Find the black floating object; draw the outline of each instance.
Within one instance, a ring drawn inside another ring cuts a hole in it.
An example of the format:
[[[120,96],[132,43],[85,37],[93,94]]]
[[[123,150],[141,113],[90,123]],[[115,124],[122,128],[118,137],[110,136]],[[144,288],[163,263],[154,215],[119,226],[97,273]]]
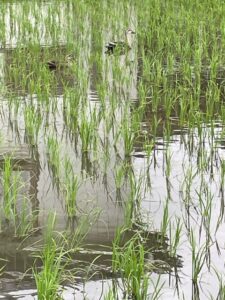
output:
[[[113,54],[115,52],[122,54],[126,51],[131,49],[132,43],[132,35],[136,33],[133,30],[129,29],[125,31],[125,41],[118,41],[110,42],[106,45],[106,49],[107,49],[105,53],[108,54]]]
[[[46,66],[50,69],[48,70],[54,70],[59,69],[61,68],[70,66],[71,64],[75,59],[73,52],[72,54],[68,54],[64,59],[65,60],[60,61],[56,60],[48,60],[50,61],[46,62]]]
[[[56,70],[58,66],[57,62],[54,60],[49,61],[47,63],[47,67],[48,65],[49,70]]]

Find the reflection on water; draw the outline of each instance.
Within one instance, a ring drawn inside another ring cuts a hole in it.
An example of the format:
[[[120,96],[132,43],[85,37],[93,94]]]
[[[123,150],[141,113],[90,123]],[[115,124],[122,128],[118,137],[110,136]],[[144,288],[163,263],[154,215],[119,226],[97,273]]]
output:
[[[150,277],[153,283],[150,287],[151,292],[161,273],[160,282],[165,282],[163,299],[192,299],[192,253],[189,248],[192,231],[199,245],[205,245],[207,257],[204,263],[200,294],[202,298],[210,293],[216,295],[217,280],[211,266],[223,273],[224,193],[224,138],[223,125],[219,121],[213,129],[206,124],[192,129],[179,125],[175,106],[169,120],[160,104],[158,111],[154,111],[154,88],[151,84],[151,76],[158,75],[153,71],[148,76],[144,73],[142,60],[138,51],[138,42],[128,54],[117,57],[104,55],[103,45],[113,37],[113,28],[107,28],[101,35],[101,63],[91,57],[93,52],[99,50],[94,38],[97,33],[91,31],[88,13],[82,11],[82,22],[88,26],[76,27],[73,20],[75,12],[72,4],[62,4],[55,19],[51,17],[54,6],[46,2],[41,6],[35,2],[33,12],[42,20],[54,23],[61,34],[58,41],[52,40],[43,22],[37,29],[37,35],[31,44],[29,34],[21,35],[17,13],[24,10],[23,3],[6,6],[5,20],[6,32],[0,55],[0,85],[1,89],[0,118],[1,137],[0,162],[2,177],[8,162],[11,173],[7,178],[9,185],[18,177],[18,200],[15,209],[19,221],[25,213],[30,218],[29,237],[21,243],[21,231],[12,226],[7,217],[7,207],[3,199],[6,193],[5,180],[0,184],[0,196],[2,209],[1,222],[0,256],[7,260],[5,276],[0,280],[1,295],[16,298],[26,294],[33,297],[35,288],[30,273],[22,279],[22,275],[33,263],[29,247],[41,239],[49,212],[56,212],[56,230],[73,232],[84,215],[90,228],[85,240],[90,249],[83,249],[75,255],[73,263],[83,270],[94,261],[93,268],[88,275],[93,278],[82,285],[84,273],[80,272],[77,276],[75,284],[65,284],[65,299],[91,297],[99,298],[104,290],[120,279],[118,274],[111,274],[111,245],[117,228],[126,224],[126,205],[130,198],[135,200],[132,216],[133,228],[122,236],[124,243],[136,233],[138,221],[145,224],[141,228],[143,243],[150,253],[146,260],[158,265]],[[170,87],[183,83],[178,61],[174,67],[164,66],[165,79],[172,83]],[[81,40],[82,50],[71,65],[64,64],[67,55],[79,51],[67,43],[70,34]],[[69,194],[69,186],[72,182],[77,189],[75,209],[69,218],[69,206],[65,199]],[[120,24],[119,28],[131,27],[136,31],[137,18],[133,6],[130,10],[130,24]],[[182,222],[181,239],[177,252],[171,247],[176,243],[175,234],[178,223]],[[202,70],[202,94],[207,88],[210,70],[206,68]],[[149,86],[149,90],[142,95],[137,86],[141,77]],[[46,65],[49,60],[59,61],[61,67],[51,72]],[[138,196],[132,194],[132,174],[140,185]],[[140,118],[136,111],[140,108],[141,97],[148,97]],[[131,118],[135,119],[140,127],[133,135],[131,127]],[[218,73],[218,84],[222,85],[224,70],[220,69]],[[31,12],[27,26],[35,26]],[[195,84],[196,79],[190,67],[191,84]],[[129,138],[135,140],[134,148],[129,150]],[[198,108],[205,111],[203,96]],[[122,131],[124,122],[131,136]],[[168,208],[169,222],[164,221]],[[168,101],[160,94],[159,101]],[[122,28],[117,35],[122,36]],[[125,177],[120,178],[121,170]],[[124,140],[119,135],[124,134]],[[126,137],[128,144],[124,143]]]
[[[1,22],[4,27],[4,35],[1,40],[0,47],[14,48],[18,46],[18,44],[23,45],[27,43],[32,39],[34,41],[43,45],[51,45],[56,43],[59,44],[66,44],[68,35],[71,31],[71,27],[73,24],[73,4],[71,3],[64,4],[57,1],[56,3],[48,1],[43,2],[41,5],[37,2],[32,2],[32,10],[29,8],[28,18],[26,21],[26,27],[21,27],[21,18],[27,10],[27,3],[19,3],[16,1],[13,3],[6,3],[1,6]],[[48,26],[58,34],[52,35],[57,37],[57,41],[53,39],[51,34],[48,30]],[[31,35],[35,28],[36,35]],[[57,11],[57,14],[52,17],[53,13]]]
[[[11,237],[6,236],[10,233],[11,224],[2,221],[1,256],[8,261],[5,268],[6,272],[1,282],[3,294],[16,298],[16,289],[21,289],[21,295],[34,293],[30,289],[34,288],[33,282],[27,283],[30,278],[29,272],[21,282],[21,276],[33,263],[30,252],[23,249],[39,240],[46,223],[49,212],[54,211],[57,217],[56,230],[76,229],[77,223],[82,216],[90,217],[89,223],[93,223],[84,242],[91,244],[96,252],[101,244],[106,247],[111,246],[117,227],[125,224],[125,205],[131,194],[129,178],[125,178],[120,186],[116,185],[116,172],[119,172],[117,165],[122,164],[124,156],[122,141],[118,141],[116,146],[113,142],[115,133],[111,130],[105,128],[105,124],[101,120],[101,107],[99,103],[101,92],[98,88],[96,78],[98,74],[94,63],[90,66],[88,60],[91,48],[87,41],[91,41],[90,30],[83,37],[86,45],[82,55],[74,63],[79,65],[79,70],[72,65],[64,65],[64,59],[69,54],[69,48],[65,47],[70,20],[64,18],[64,5],[58,18],[66,21],[66,27],[63,21],[58,23],[62,30],[62,39],[56,43],[62,45],[54,47],[45,29],[41,27],[39,32],[46,32],[40,38],[37,30],[37,41],[46,47],[31,45],[28,49],[24,44],[30,37],[25,35],[22,41],[19,32],[19,24],[16,20],[12,26],[6,26],[10,31],[6,33],[5,45],[9,48],[1,50],[1,71],[2,93],[15,97],[12,102],[5,100],[1,102],[1,118],[0,123],[2,138],[2,158],[1,162],[4,169],[6,157],[10,156],[12,179],[16,172],[20,172],[20,183],[23,187],[19,192],[18,210],[20,213],[24,194],[29,201],[26,209],[35,216],[32,227],[38,230],[23,242],[11,233]],[[84,90],[83,95],[77,93],[78,103],[73,103],[79,105],[79,98],[86,97],[83,103],[89,102],[87,112],[82,122],[90,121],[96,115],[98,136],[97,147],[98,153],[85,152],[85,141],[80,137],[76,127],[72,123],[75,118],[72,105],[74,94],[69,93],[70,89]],[[127,59],[124,55],[118,63],[119,67],[131,77],[130,81],[123,83],[114,81],[112,65],[113,57],[105,58],[103,76],[110,84],[108,88],[114,93],[118,91],[123,95],[123,102],[127,98],[137,98],[135,52]],[[71,223],[67,215],[67,209],[64,198],[66,181],[69,175],[64,173],[64,167],[66,162],[72,169],[73,174],[78,178],[79,186],[76,198],[76,215]],[[99,265],[96,280],[102,278],[104,269],[108,270],[104,276],[111,277],[111,255],[102,255],[95,263]],[[113,115],[117,122],[113,125],[119,127],[123,119],[124,109],[111,107],[109,100],[106,109],[113,110]],[[78,253],[74,261],[84,261],[88,266],[97,255]],[[53,72],[47,70],[47,60],[58,60],[63,66]],[[40,17],[44,19],[49,18],[51,14],[44,6]],[[38,130],[34,133],[29,125],[30,120]],[[15,16],[14,3],[10,8],[11,17]],[[99,214],[97,222],[92,222],[94,212]],[[29,53],[30,49],[36,53],[35,58]],[[105,161],[105,150],[110,160]],[[28,21],[32,27],[32,18]],[[31,86],[32,82],[36,82],[36,86]],[[83,274],[79,274],[81,282]],[[13,273],[17,278],[11,278]],[[21,284],[17,288],[18,280]],[[92,274],[97,274],[95,269]],[[88,70],[92,70],[90,76]],[[40,123],[38,117],[42,118]]]

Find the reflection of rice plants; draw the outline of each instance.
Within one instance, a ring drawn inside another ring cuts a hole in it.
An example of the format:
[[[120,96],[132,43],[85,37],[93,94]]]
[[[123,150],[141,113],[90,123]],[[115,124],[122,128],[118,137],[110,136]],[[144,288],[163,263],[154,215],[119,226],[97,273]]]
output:
[[[30,199],[23,196],[18,193],[24,188],[24,183],[22,182],[21,173],[17,170],[13,170],[12,161],[11,157],[6,157],[4,161],[2,181],[3,187],[3,217],[7,221],[8,225],[13,226],[14,236],[17,237],[25,237],[33,231],[33,227],[34,217],[29,210],[29,203]],[[23,197],[23,200],[20,198]],[[22,202],[20,206],[21,200]]]
[[[26,132],[28,140],[31,145],[35,145],[37,141],[38,133],[40,128],[41,122],[42,121],[41,118],[40,112],[36,111],[34,106],[27,106],[24,112],[24,116],[25,122]]]
[[[77,209],[76,205],[77,199],[77,195],[79,187],[79,181],[77,175],[75,174],[74,173],[72,165],[69,159],[67,157],[64,162],[64,168],[65,172],[64,177],[64,184],[63,186],[65,198],[65,202],[67,214],[69,218],[75,217],[76,215]]]
[[[187,252],[193,259],[193,283],[199,282],[204,252],[213,259],[209,252],[217,243],[214,230],[224,232],[224,191],[225,165],[223,161],[224,133],[215,145],[218,131],[224,131],[225,110],[224,99],[224,55],[225,51],[224,34],[224,8],[221,1],[190,1],[114,1],[108,5],[107,1],[52,1],[1,1],[0,18],[0,74],[0,97],[7,100],[1,102],[1,118],[9,116],[9,126],[17,143],[24,139],[30,145],[39,144],[41,163],[48,159],[50,173],[65,199],[64,204],[71,223],[77,214],[77,196],[83,175],[93,178],[96,169],[104,169],[106,190],[111,197],[110,178],[106,176],[113,166],[117,196],[120,200],[122,190],[128,199],[123,202],[126,207],[124,222],[129,225],[138,218],[144,220],[142,213],[147,206],[150,214],[157,204],[161,209],[164,200],[161,227],[162,235],[169,232],[171,254],[176,254],[181,238],[194,227],[196,238],[190,237],[191,248],[188,253],[188,241],[184,241]],[[3,197],[1,218],[15,225],[15,236],[25,236],[32,228],[32,217],[28,212],[29,201],[23,194],[20,200],[19,192],[22,185],[19,173],[12,170],[10,159],[6,158],[2,174]],[[129,53],[121,57],[105,55],[103,45],[108,38],[118,38],[125,27],[135,27],[137,38]],[[70,153],[73,162],[80,159],[82,171],[71,171],[63,173],[59,148],[60,141]],[[141,247],[131,242],[130,249],[128,244],[119,258],[122,266],[127,265],[126,257],[141,257]],[[123,269],[124,283],[130,294],[137,293],[137,286]],[[180,155],[185,148],[185,156],[179,171],[174,164],[174,147],[180,142],[180,150],[176,163],[180,163]],[[137,168],[127,176],[122,160],[125,156],[131,167]],[[77,61],[73,65],[65,63],[71,51]],[[49,62],[60,62],[53,72],[49,70]],[[202,249],[195,241],[205,238],[206,245]],[[43,146],[41,137],[47,140],[46,152]],[[141,153],[140,157],[132,156],[136,150]],[[137,180],[140,167],[143,179]],[[48,138],[49,127],[54,133]],[[221,166],[221,176],[218,180],[218,170]],[[220,197],[215,191],[220,185]],[[130,194],[126,195],[126,187],[130,188]],[[175,183],[180,182],[179,193]],[[164,194],[164,182],[168,190]],[[161,181],[155,185],[159,175]],[[19,199],[22,204],[18,212]],[[146,181],[152,190],[146,188]],[[131,272],[138,281],[138,275]],[[114,297],[109,291],[108,298]],[[41,127],[43,115],[45,123]],[[135,263],[131,260],[130,267]],[[126,183],[129,178],[130,186]],[[55,246],[52,242],[53,253]]]
[[[13,172],[12,161],[10,157],[6,157],[4,161],[3,172],[2,180],[3,188],[3,207],[4,217],[9,221],[14,219],[16,215],[16,205],[18,194],[19,191],[21,187],[20,174],[17,170],[17,172]]]
[[[35,231],[33,224],[35,222],[35,218],[38,218],[35,215],[36,212],[29,212],[29,203],[30,199],[24,198],[22,203],[22,207],[21,207],[19,212],[16,214],[15,219],[15,236],[18,237],[25,237]]]
[[[48,159],[49,167],[52,172],[51,173],[53,177],[53,180],[56,184],[58,186],[60,182],[60,162],[59,145],[57,139],[56,139],[52,137],[48,137],[47,143],[48,153]]]
[[[83,113],[82,112],[80,125],[79,127],[79,131],[82,144],[82,151],[85,152],[86,152],[92,149],[96,151],[97,143],[96,128],[97,124],[96,113],[94,113],[91,115],[91,119],[92,120],[88,121],[87,116]]]
[[[128,120],[125,120],[122,127],[121,132],[122,138],[123,136],[124,146],[125,156],[128,157],[130,156],[133,150],[134,140],[134,133],[131,129],[131,124],[129,124]]]
[[[162,232],[162,236],[166,236],[167,231],[169,224],[170,220],[169,219],[169,199],[166,199],[166,202],[164,206],[163,214],[163,218],[161,224],[161,229],[160,231]]]
[[[171,256],[175,256],[180,242],[182,230],[182,224],[180,219],[176,219],[176,222],[174,226],[175,228],[175,233],[173,237],[172,234],[172,233],[174,229],[171,225],[171,221],[169,224],[170,240],[170,250]]]
[[[136,179],[132,170],[133,169],[130,169],[128,174],[129,180],[130,191],[128,199],[126,202],[125,217],[125,223],[127,227],[129,227],[140,218],[141,214],[140,213],[140,208],[142,197],[142,189],[143,179],[140,175],[137,181],[137,179]]]
[[[78,177],[74,174],[70,174],[67,178],[66,176],[65,189],[65,197],[66,207],[67,213],[69,217],[74,217],[76,214],[77,209],[76,206],[77,194],[79,186],[79,184]]]

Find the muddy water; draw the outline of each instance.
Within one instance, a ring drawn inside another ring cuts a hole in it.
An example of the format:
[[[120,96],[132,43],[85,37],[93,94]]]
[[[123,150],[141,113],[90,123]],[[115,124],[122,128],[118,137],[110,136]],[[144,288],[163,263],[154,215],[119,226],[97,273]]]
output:
[[[200,299],[208,299],[210,293],[215,300],[218,292],[218,282],[212,268],[214,268],[223,275],[224,241],[223,237],[224,227],[224,221],[219,222],[220,217],[224,220],[223,209],[224,205],[223,194],[221,190],[221,173],[218,165],[225,157],[224,151],[220,141],[222,126],[219,125],[212,140],[211,129],[207,125],[203,126],[204,143],[200,143],[197,130],[193,130],[191,134],[185,133],[181,135],[172,135],[172,142],[167,145],[171,159],[171,171],[169,178],[165,175],[166,169],[166,154],[165,150],[155,148],[155,163],[149,168],[146,158],[134,158],[134,168],[137,172],[137,176],[143,176],[147,172],[151,181],[151,188],[149,192],[143,194],[142,208],[151,220],[154,214],[153,223],[154,228],[159,229],[161,225],[163,213],[167,200],[169,204],[169,214],[171,223],[176,229],[177,219],[182,220],[183,226],[183,233],[181,239],[181,245],[178,251],[182,258],[182,268],[178,273],[178,278],[172,277],[170,283],[170,288],[177,286],[176,299],[180,299],[184,295],[185,299],[192,299],[193,286],[190,279],[192,275],[192,254],[189,239],[187,232],[193,231],[199,247],[208,243],[208,257],[204,264],[199,286],[200,292]],[[211,215],[208,220],[205,209],[207,205],[207,196],[211,203]],[[190,191],[187,191],[187,178],[190,171],[193,176]],[[159,299],[170,299],[166,291],[164,296]],[[163,139],[158,138],[158,143],[163,146],[164,143]],[[167,283],[168,277],[163,275],[161,279]],[[199,196],[203,199],[202,208],[199,204]],[[204,171],[200,173],[199,169],[202,162]],[[198,157],[201,150],[203,157]],[[176,284],[179,277],[179,285]]]
[[[36,146],[29,143],[29,137],[25,129],[24,111],[29,102],[38,107],[38,97],[34,94],[29,96],[29,90],[22,91],[19,83],[22,77],[16,82],[11,79],[9,71],[14,70],[13,59],[18,44],[21,37],[19,25],[19,21],[15,18],[11,25],[10,13],[16,16],[16,9],[23,10],[20,5],[14,4],[8,7],[9,11],[6,15],[6,44],[8,48],[3,48],[0,53],[1,61],[1,84],[2,90],[17,95],[19,103],[19,110],[15,111],[9,105],[8,99],[2,96],[1,109],[2,113],[0,123],[2,138],[0,153],[0,160],[3,169],[6,155],[10,155],[13,168],[13,175],[19,172],[23,188],[19,188],[17,210],[20,214],[24,194],[28,200],[26,209],[36,217],[32,225],[38,230],[24,241],[16,238],[12,227],[2,218],[0,246],[0,257],[5,260],[1,264],[5,266],[5,271],[0,281],[0,297],[4,299],[32,299],[36,297],[35,283],[29,271],[35,260],[31,257],[32,247],[41,239],[47,220],[49,212],[56,212],[56,231],[75,230],[79,220],[85,216],[87,224],[90,228],[84,242],[91,245],[92,253],[81,253],[75,256],[76,267],[85,268],[101,253],[101,259],[96,260],[96,267],[93,271],[92,280],[85,279],[88,284],[83,287],[83,282],[86,277],[85,272],[77,275],[76,284],[65,285],[63,294],[65,299],[83,299],[85,294],[90,294],[91,298],[99,298],[102,293],[102,274],[106,278],[111,278],[111,250],[109,251],[117,227],[125,224],[125,204],[129,196],[130,190],[129,185],[126,181],[118,192],[115,183],[115,166],[119,158],[124,156],[123,146],[118,143],[116,152],[110,147],[110,162],[106,171],[100,162],[104,160],[104,149],[98,149],[101,154],[96,164],[95,157],[82,154],[80,139],[76,144],[69,131],[65,129],[63,96],[64,92],[63,83],[67,82],[67,87],[74,88],[77,84],[76,79],[73,74],[66,74],[60,70],[50,74],[56,84],[53,94],[55,96],[49,99],[49,107],[54,107],[54,112],[47,111],[43,108],[41,112],[42,118],[41,129]],[[63,195],[57,188],[57,175],[49,162],[49,157],[46,143],[48,136],[55,139],[59,148],[60,162],[65,156],[69,158],[73,166],[73,170],[81,183],[79,187],[77,198],[77,214],[72,226],[68,220]],[[89,102],[89,114],[99,110],[100,104],[94,81],[95,75],[93,69],[92,80],[88,82],[87,98]],[[48,36],[42,35],[41,44],[51,53],[52,57],[59,56],[60,51],[64,56],[65,32],[60,39],[61,47],[51,48],[51,41]],[[131,89],[131,98],[137,98],[136,91],[136,76],[134,76],[131,85],[126,86],[123,92],[127,93]],[[115,114],[119,127],[122,117],[122,112],[119,107]],[[104,142],[104,124],[100,124],[98,131],[100,137]],[[109,81],[113,86],[112,70],[108,70],[107,76]],[[47,15],[45,6],[40,16],[44,21]],[[86,71],[89,67],[84,56],[82,64]],[[59,18],[64,20],[65,7],[63,6]],[[108,143],[112,142],[114,135],[108,135]],[[67,30],[64,22],[59,22],[62,29]],[[99,252],[93,255],[93,251],[102,251],[103,246],[106,253]],[[39,32],[45,32],[45,28],[40,25]],[[125,57],[121,57],[121,64],[125,65]],[[3,188],[1,184],[0,189],[1,198],[3,196]],[[35,9],[40,13],[39,4]],[[85,37],[85,44],[90,37]],[[32,71],[27,68],[27,75]],[[46,137],[46,126],[49,132]],[[23,36],[25,40],[30,37]],[[23,278],[25,271],[27,275]],[[135,59],[132,54],[131,59]],[[94,216],[98,216],[97,221]]]

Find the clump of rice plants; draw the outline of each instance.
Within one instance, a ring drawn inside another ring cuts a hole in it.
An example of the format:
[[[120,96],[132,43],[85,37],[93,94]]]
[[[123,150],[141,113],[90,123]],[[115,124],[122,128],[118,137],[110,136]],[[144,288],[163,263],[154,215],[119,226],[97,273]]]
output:
[[[144,299],[148,299],[148,291],[149,277],[146,271],[146,260],[145,262],[146,251],[142,243],[139,239],[138,235],[133,237],[132,239],[125,243],[125,245],[121,246],[121,235],[123,234],[123,230],[118,230],[113,244],[112,268],[115,273],[119,272],[122,281],[124,297],[127,298],[131,297],[139,300]],[[150,269],[148,267],[148,272]]]

